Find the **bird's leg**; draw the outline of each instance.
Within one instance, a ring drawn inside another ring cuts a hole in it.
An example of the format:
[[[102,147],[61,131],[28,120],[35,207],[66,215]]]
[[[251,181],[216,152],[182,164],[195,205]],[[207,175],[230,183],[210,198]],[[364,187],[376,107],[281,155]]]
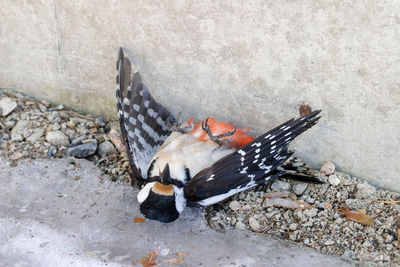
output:
[[[202,124],[202,128],[208,135],[210,139],[219,145],[223,146],[222,145],[225,143],[220,140],[221,138],[233,135],[236,131],[236,127],[230,132],[225,133],[220,135],[214,136],[212,133],[208,124],[208,119],[210,118],[207,118]]]
[[[184,127],[181,127],[182,123],[180,123],[180,120],[181,112],[179,112],[177,119],[169,118],[167,120],[167,125],[172,132],[175,132],[186,133],[192,130],[191,127],[191,125],[188,125]],[[170,121],[173,120],[172,122]]]

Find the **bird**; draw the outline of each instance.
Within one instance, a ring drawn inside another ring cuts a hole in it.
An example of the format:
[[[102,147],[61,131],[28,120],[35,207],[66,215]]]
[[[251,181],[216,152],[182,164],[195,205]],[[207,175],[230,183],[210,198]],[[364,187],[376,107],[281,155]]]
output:
[[[139,179],[145,183],[136,197],[140,205],[140,211],[146,218],[166,223],[175,221],[190,202],[205,206],[215,204],[233,195],[280,177],[286,177],[314,183],[323,183],[309,166],[292,156],[294,152],[288,149],[289,143],[302,133],[316,124],[320,118],[320,110],[316,110],[296,119],[291,119],[255,138],[248,133],[247,129],[236,128],[232,123],[218,121],[213,116],[197,122],[193,118],[181,123],[162,105],[154,99],[145,85],[138,70],[132,73],[132,64],[126,48],[119,48],[116,66],[117,71],[116,82],[116,99],[122,139],[125,145],[130,164],[132,179]]]

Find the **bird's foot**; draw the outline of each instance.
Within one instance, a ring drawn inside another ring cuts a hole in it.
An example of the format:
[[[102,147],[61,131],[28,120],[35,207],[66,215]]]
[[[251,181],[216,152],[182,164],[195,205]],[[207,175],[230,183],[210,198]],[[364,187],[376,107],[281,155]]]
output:
[[[236,127],[231,131],[226,133],[215,136],[212,133],[208,124],[208,119],[210,118],[207,118],[202,124],[202,128],[208,135],[210,139],[216,143],[221,146],[224,145],[224,142],[220,140],[220,139],[224,137],[231,136],[236,132]]]
[[[181,113],[179,113],[177,119],[171,118],[170,117],[167,121],[167,125],[172,132],[175,132],[186,133],[192,130],[193,127],[190,124],[183,127],[181,127],[182,123],[181,124],[180,119]]]

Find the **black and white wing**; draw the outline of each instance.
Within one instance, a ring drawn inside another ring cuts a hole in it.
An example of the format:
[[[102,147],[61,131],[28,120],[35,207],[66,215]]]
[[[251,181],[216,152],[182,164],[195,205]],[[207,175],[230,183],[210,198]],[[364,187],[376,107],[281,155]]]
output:
[[[118,115],[119,117],[122,137],[126,146],[131,168],[133,178],[141,178],[146,179],[146,173],[149,162],[158,149],[171,133],[166,120],[175,121],[170,112],[160,104],[155,101],[142,81],[139,72],[134,72],[131,77],[131,63],[128,58],[124,53],[124,49],[120,47],[117,61],[116,94]]]
[[[263,183],[275,177],[281,176],[285,173],[276,169],[281,165],[294,153],[287,150],[288,146],[291,141],[299,135],[317,123],[320,117],[316,117],[321,111],[314,111],[308,115],[297,119],[292,119],[282,124],[257,138],[237,151],[234,152],[215,162],[212,166],[201,171],[187,183],[184,189],[184,195],[187,201],[198,202],[202,205],[208,205],[216,203],[232,195]]]

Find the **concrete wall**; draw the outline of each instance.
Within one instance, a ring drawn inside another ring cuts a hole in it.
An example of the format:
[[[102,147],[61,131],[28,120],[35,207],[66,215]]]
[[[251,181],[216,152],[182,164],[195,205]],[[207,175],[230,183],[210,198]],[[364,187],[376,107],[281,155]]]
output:
[[[185,115],[200,118],[217,113],[217,118],[232,120],[242,126],[251,126],[258,135],[276,124],[296,115],[298,105],[304,101],[316,109],[324,109],[323,119],[316,128],[304,135],[295,145],[299,155],[316,166],[326,160],[334,161],[341,169],[400,190],[400,19],[400,0],[378,1],[255,1],[139,1],[125,0],[119,1],[1,0],[0,7],[0,87],[17,89],[31,95],[70,105],[78,109],[100,114],[115,115],[114,93],[115,61],[118,46],[128,47],[132,52],[134,62],[157,99],[174,112],[182,111]]]

